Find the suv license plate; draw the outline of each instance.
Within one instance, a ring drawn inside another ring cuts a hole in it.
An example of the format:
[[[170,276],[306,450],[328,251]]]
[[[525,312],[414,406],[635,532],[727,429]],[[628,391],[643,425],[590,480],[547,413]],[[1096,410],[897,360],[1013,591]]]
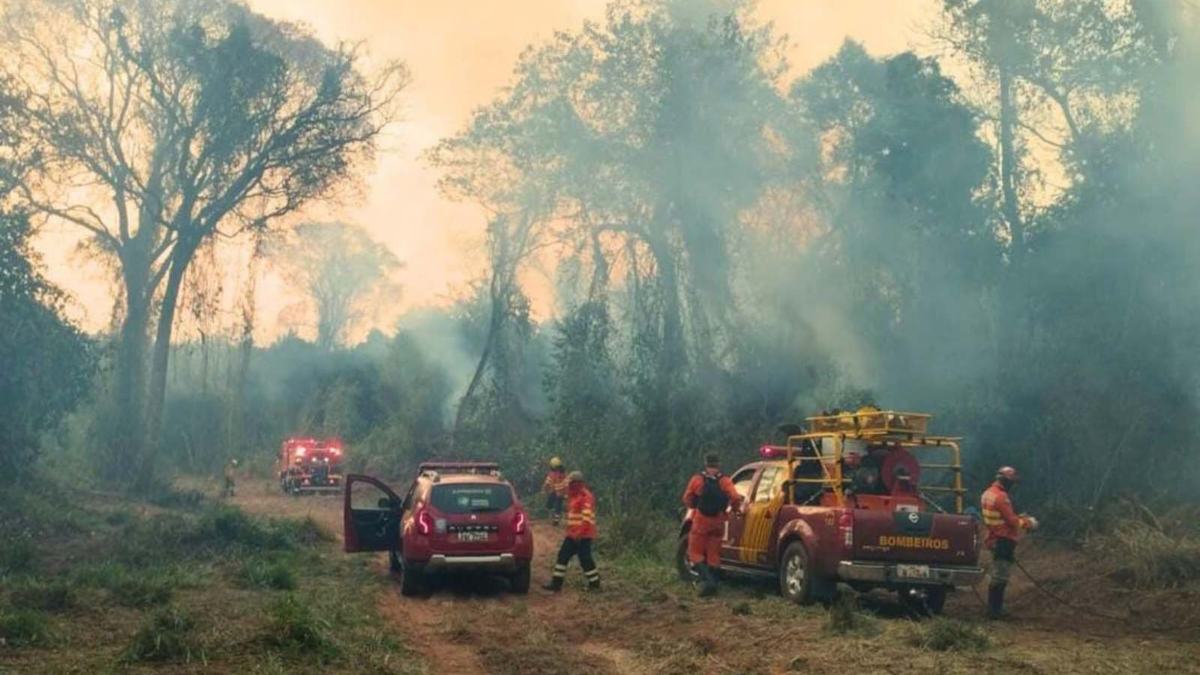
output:
[[[462,542],[484,542],[488,540],[488,532],[477,531],[475,532],[461,532],[457,533],[457,541]]]
[[[929,579],[931,575],[929,565],[898,564],[896,569],[898,578],[913,579]]]

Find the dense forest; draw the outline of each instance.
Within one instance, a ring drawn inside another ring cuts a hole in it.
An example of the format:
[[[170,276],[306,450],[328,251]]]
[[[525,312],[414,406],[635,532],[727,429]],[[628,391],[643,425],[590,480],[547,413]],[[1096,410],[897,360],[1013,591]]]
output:
[[[800,27],[756,23],[746,1],[613,0],[604,16],[524,50],[506,87],[459,131],[426,151],[446,196],[486,210],[486,270],[445,305],[409,311],[393,325],[371,330],[379,309],[402,301],[391,275],[403,262],[352,224],[309,221],[303,210],[352,186],[374,159],[379,134],[395,117],[410,77],[403,64],[369,64],[353,45],[325,46],[298,26],[273,22],[230,0],[52,1],[5,8],[0,106],[0,481],[44,471],[86,473],[120,488],[146,492],[176,472],[211,473],[235,457],[266,473],[281,439],[292,433],[341,436],[359,468],[400,476],[427,457],[496,458],[531,488],[548,457],[558,455],[590,476],[607,511],[673,510],[687,474],[712,450],[734,464],[808,414],[867,403],[932,412],[937,430],[964,436],[971,488],[981,488],[1000,462],[1024,471],[1026,496],[1080,518],[1126,494],[1170,503],[1200,494],[1200,274],[1199,184],[1200,10],[1188,2],[1085,0],[944,0],[921,52],[875,55],[851,41],[810,72],[796,74],[785,60],[786,35]],[[110,266],[118,291],[110,330],[91,336],[72,326],[29,241],[50,220],[87,233],[90,253]],[[254,344],[256,280],[271,269],[299,296],[303,328],[268,344]],[[553,312],[540,317],[527,279],[532,268],[553,270]]]

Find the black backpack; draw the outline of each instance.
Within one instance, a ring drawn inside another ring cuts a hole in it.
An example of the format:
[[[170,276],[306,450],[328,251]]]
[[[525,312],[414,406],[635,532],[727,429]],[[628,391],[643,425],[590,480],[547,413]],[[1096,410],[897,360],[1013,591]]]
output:
[[[719,473],[712,475],[705,472],[700,474],[703,482],[696,501],[696,507],[702,515],[712,517],[717,516],[725,511],[729,504],[729,497],[721,487],[720,482],[723,476]]]

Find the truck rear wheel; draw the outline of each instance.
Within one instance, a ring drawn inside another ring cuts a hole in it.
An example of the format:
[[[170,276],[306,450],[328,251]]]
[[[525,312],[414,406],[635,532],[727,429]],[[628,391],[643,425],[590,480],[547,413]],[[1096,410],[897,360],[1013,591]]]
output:
[[[788,545],[780,561],[779,572],[780,593],[786,598],[798,604],[806,605],[818,600],[825,601],[831,597],[834,586],[831,581],[816,576],[811,568],[808,553],[802,542],[796,541]]]

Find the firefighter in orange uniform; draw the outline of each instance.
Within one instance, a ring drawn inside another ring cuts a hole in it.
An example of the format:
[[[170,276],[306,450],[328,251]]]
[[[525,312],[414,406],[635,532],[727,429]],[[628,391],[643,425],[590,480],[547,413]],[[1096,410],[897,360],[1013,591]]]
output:
[[[720,472],[719,456],[710,453],[705,459],[705,469],[690,480],[683,495],[683,502],[689,509],[693,509],[692,524],[688,537],[688,558],[701,584],[700,596],[711,596],[717,592],[717,577],[720,567],[720,551],[725,527],[727,507],[739,508],[743,499],[735,489],[730,479]]]
[[[550,469],[545,478],[543,485],[543,490],[547,495],[547,510],[551,513],[553,525],[558,526],[561,520],[567,491],[567,475],[562,462],[557,456],[550,459]]]
[[[1018,481],[1017,470],[1006,465],[998,470],[994,482],[981,496],[981,508],[983,521],[988,530],[985,545],[992,553],[992,561],[988,591],[988,617],[994,619],[1002,617],[1005,590],[1009,579],[1011,567],[1015,560],[1016,545],[1025,532],[1035,530],[1039,523],[1031,516],[1017,514],[1009,494]]]
[[[555,592],[561,591],[564,582],[567,566],[573,557],[578,557],[590,590],[597,590],[600,586],[599,572],[592,556],[592,545],[596,535],[595,502],[594,497],[584,482],[583,474],[578,471],[571,471],[567,477],[567,523],[566,534],[559,551],[551,579],[543,588]]]

